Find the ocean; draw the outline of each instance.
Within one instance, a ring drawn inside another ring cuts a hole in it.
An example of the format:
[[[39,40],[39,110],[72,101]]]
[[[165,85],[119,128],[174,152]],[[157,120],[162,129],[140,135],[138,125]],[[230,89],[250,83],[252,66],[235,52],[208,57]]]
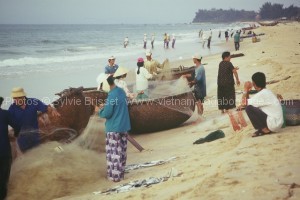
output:
[[[148,36],[147,49],[151,48],[150,40],[153,33],[155,37],[154,50],[152,48],[153,58],[161,62],[167,58],[171,61],[177,61],[183,59],[191,58],[193,54],[198,53],[204,56],[217,53],[223,50],[217,45],[224,40],[224,32],[227,28],[236,30],[246,25],[242,23],[224,24],[200,23],[202,24],[140,24],[130,25],[126,24],[110,25],[0,25],[0,95],[4,97],[9,97],[12,87],[20,86],[23,87],[30,97],[44,98],[49,98],[46,103],[54,99],[54,93],[59,92],[66,88],[82,86],[87,87],[92,87],[96,86],[96,78],[99,73],[104,72],[104,68],[107,63],[108,56],[115,56],[117,65],[133,69],[136,67],[136,61],[138,57],[145,57],[145,49],[143,49],[143,41],[144,33]],[[198,35],[201,28],[205,33],[211,29],[213,33],[211,49],[206,48],[202,48],[201,40]],[[176,38],[175,48],[164,49],[163,44],[163,33],[174,34]],[[129,44],[126,49],[123,46],[124,37],[129,37]],[[217,38],[219,30],[223,31],[221,39]]]

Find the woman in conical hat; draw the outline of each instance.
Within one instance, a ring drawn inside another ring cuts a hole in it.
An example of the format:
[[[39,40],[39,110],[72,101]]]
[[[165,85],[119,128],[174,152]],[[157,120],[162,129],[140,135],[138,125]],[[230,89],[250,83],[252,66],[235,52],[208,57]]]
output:
[[[114,81],[117,86],[121,88],[125,91],[127,97],[131,99],[135,98],[136,96],[135,94],[130,92],[127,86],[127,84],[124,79],[125,79],[129,70],[125,68],[120,66],[117,70],[113,76],[115,79]]]

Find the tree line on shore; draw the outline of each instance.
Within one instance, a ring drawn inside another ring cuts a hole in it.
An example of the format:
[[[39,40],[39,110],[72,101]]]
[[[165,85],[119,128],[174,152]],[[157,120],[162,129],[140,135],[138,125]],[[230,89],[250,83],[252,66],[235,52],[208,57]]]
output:
[[[278,4],[276,3],[272,4],[269,2],[265,2],[262,6],[259,11],[260,12],[242,10],[230,9],[229,10],[217,9],[214,8],[210,10],[203,9],[199,9],[196,13],[194,20],[193,18],[193,23],[206,22],[224,22],[245,21],[251,21],[259,19],[260,20],[277,20],[284,17],[287,19],[295,20],[300,18],[300,8],[293,5],[286,8],[283,7],[283,4]]]

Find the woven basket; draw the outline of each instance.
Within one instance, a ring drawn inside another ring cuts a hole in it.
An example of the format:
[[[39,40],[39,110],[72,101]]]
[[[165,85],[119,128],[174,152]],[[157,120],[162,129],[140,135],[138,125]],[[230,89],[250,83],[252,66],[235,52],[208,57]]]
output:
[[[287,126],[292,126],[299,125],[300,123],[300,100],[298,99],[296,100],[285,100],[281,101],[282,105],[285,106],[285,121]]]
[[[152,99],[141,101],[137,101],[129,102],[129,112],[131,124],[131,133],[147,133],[165,130],[177,127],[183,123],[190,118],[194,111],[195,107],[195,100],[192,92],[188,92],[172,96],[164,97],[156,99]],[[173,102],[170,104],[168,103]]]

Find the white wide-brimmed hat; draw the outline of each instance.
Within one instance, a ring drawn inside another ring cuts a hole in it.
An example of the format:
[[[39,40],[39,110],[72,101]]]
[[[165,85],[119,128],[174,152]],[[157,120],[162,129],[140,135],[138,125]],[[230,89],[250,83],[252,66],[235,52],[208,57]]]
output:
[[[196,54],[191,58],[201,60],[202,58],[203,57],[199,54]]]
[[[151,50],[146,50],[145,54],[147,55],[145,56],[151,56],[152,54]]]
[[[19,87],[16,87],[12,89],[11,96],[13,98],[22,97],[26,96],[26,93],[25,93],[23,88]]]
[[[107,59],[112,60],[114,60],[117,59],[113,56],[111,56]]]
[[[120,65],[114,74],[113,77],[116,77],[121,76],[128,73],[129,70],[121,66]]]

